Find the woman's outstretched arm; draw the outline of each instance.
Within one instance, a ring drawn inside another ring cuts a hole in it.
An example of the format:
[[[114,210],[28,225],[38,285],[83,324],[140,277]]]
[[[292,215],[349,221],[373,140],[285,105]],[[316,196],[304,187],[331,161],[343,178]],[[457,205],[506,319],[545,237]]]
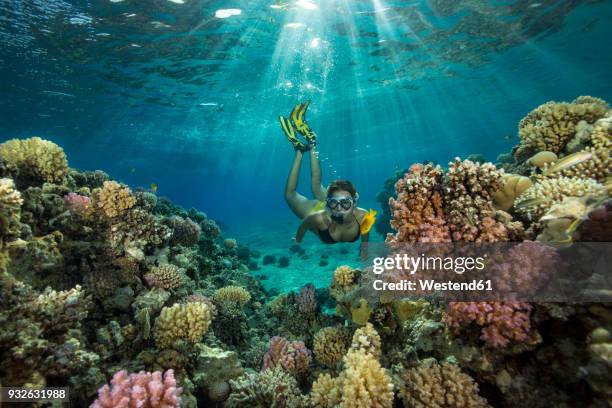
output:
[[[322,173],[318,156],[318,153],[315,146],[311,146],[310,153],[311,180],[311,189],[314,196],[317,200],[322,201],[326,200],[327,194],[327,190],[322,184]]]

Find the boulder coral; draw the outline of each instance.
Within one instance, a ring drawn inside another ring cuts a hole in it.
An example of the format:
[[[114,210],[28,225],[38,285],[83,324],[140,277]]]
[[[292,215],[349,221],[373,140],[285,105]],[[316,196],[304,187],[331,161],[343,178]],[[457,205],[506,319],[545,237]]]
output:
[[[206,304],[199,302],[191,302],[186,304],[175,304],[170,307],[164,307],[155,322],[154,335],[156,343],[160,348],[170,348],[177,340],[181,340],[191,343],[196,343],[200,341],[207,332],[212,320],[211,312]]]

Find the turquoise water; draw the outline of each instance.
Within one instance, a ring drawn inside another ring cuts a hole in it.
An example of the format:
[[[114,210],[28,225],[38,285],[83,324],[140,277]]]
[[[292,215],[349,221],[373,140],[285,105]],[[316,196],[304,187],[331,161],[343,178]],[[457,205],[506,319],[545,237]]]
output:
[[[353,180],[361,194],[360,206],[379,210],[375,197],[387,177],[415,162],[430,160],[444,164],[455,157],[478,153],[492,161],[517,143],[516,124],[528,112],[547,100],[571,100],[580,95],[592,95],[611,101],[612,54],[606,51],[611,32],[612,3],[605,1],[301,1],[288,3],[268,1],[66,1],[2,1],[0,72],[2,79],[0,135],[2,140],[37,135],[63,146],[72,166],[81,169],[101,169],[134,188],[157,183],[159,193],[186,207],[196,207],[221,223],[225,234],[271,251],[286,251],[299,223],[284,204],[283,187],[294,152],[280,131],[277,116],[286,115],[297,101],[312,100],[307,117],[318,138],[325,184],[338,177]],[[309,195],[307,160],[302,170],[299,191]],[[302,284],[309,272],[305,266],[295,280]],[[317,245],[316,237],[307,234],[305,245]],[[220,18],[227,9],[239,9],[227,18]],[[357,244],[346,244],[356,253]]]

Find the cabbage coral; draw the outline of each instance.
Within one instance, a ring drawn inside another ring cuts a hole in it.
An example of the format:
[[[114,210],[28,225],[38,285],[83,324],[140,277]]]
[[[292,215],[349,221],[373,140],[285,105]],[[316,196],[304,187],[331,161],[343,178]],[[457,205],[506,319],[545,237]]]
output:
[[[332,379],[329,375],[323,374],[314,382],[311,396],[314,407],[329,408],[335,407],[346,408],[366,408],[377,407],[381,408],[392,407],[394,397],[392,381],[386,370],[380,364],[374,356],[363,350],[351,350],[344,358],[344,369],[336,379]]]
[[[399,395],[405,406],[417,408],[440,408],[489,407],[487,401],[478,394],[478,386],[472,378],[463,372],[455,365],[446,363],[440,364],[425,360],[419,366],[403,372],[399,382]]]
[[[190,343],[196,343],[202,340],[208,329],[212,319],[210,310],[205,303],[197,302],[192,302],[185,304],[175,304],[171,307],[164,307],[155,322],[154,335],[156,343],[160,348],[166,348],[170,347],[178,340],[183,340]]]
[[[609,109],[607,103],[600,99],[589,97],[579,97],[571,103],[548,102],[540,106],[528,114],[519,124],[519,136],[521,140],[520,144],[514,153],[515,157],[521,161],[540,151],[550,151],[554,153],[561,153],[568,142],[576,135],[577,125],[582,121],[593,123],[604,116]]]
[[[20,180],[32,180],[38,184],[42,184],[42,182],[61,183],[67,174],[68,170],[68,165],[66,156],[62,148],[52,142],[36,137],[23,140],[17,139],[12,139],[0,144],[0,156],[10,167],[14,167],[17,171],[16,177]]]
[[[315,334],[313,342],[314,344],[313,348],[315,359],[321,364],[328,367],[334,367],[340,362],[348,349],[350,340],[348,330],[342,327],[326,327],[321,329]]]

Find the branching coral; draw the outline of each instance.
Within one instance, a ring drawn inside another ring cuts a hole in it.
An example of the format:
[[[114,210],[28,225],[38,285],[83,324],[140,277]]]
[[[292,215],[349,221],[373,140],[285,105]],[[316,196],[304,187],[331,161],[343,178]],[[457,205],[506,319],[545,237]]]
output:
[[[388,201],[392,211],[391,226],[396,230],[396,234],[387,236],[387,242],[417,242],[419,237],[419,225],[425,220],[431,217],[443,215],[442,202],[442,197],[440,193],[440,188],[443,172],[441,167],[437,166],[416,164],[412,166],[402,179],[398,180],[395,186],[397,193],[397,199],[392,198]]]
[[[171,307],[164,307],[155,322],[154,335],[156,343],[160,348],[169,348],[178,340],[183,340],[190,343],[196,343],[200,341],[207,331],[212,319],[210,310],[206,304],[199,302],[191,302],[186,304],[175,304]]]
[[[589,123],[593,123],[604,116],[610,107],[602,100],[590,97],[579,97],[571,103],[548,102],[540,106],[528,114],[519,124],[519,136],[521,140],[520,144],[514,153],[515,157],[522,161],[540,151],[550,151],[554,153],[561,153],[568,142],[575,136],[578,124],[582,121]]]
[[[344,369],[336,379],[332,379],[329,375],[323,374],[314,382],[311,395],[313,406],[323,408],[331,408],[335,407],[346,408],[369,408],[373,407],[388,408],[393,406],[394,393],[391,378],[375,357],[363,350],[350,350],[344,358]]]
[[[157,219],[151,214],[139,208],[133,208],[125,213],[124,217],[111,224],[107,230],[107,242],[111,251],[116,255],[121,255],[125,253],[134,259],[143,260],[146,247],[157,247],[161,246],[167,242],[171,235],[171,231],[168,227],[157,222]]]
[[[126,212],[136,204],[136,199],[132,194],[131,190],[127,186],[123,186],[115,181],[105,181],[102,188],[95,191],[93,203],[96,209],[106,218],[111,219],[123,216]]]
[[[608,194],[604,186],[591,179],[560,177],[559,178],[545,179],[535,184],[531,187],[515,200],[515,208],[517,212],[532,218],[539,219],[543,215],[555,204],[559,203],[567,197],[599,196],[603,197]]]
[[[529,303],[516,302],[450,302],[445,319],[449,326],[455,328],[461,328],[474,323],[481,327],[481,338],[490,347],[506,347],[513,343],[520,343],[529,342],[532,338],[530,314],[532,307]]]
[[[301,288],[298,296],[296,296],[296,303],[298,307],[299,312],[307,316],[315,314],[318,306],[316,298],[316,293],[314,285],[308,284]]]
[[[248,406],[258,408],[305,408],[309,406],[308,397],[301,395],[296,379],[279,367],[276,368],[263,371],[255,374],[247,373],[235,380],[230,380],[232,392],[226,402],[225,406],[238,408]]]
[[[283,337],[275,336],[270,340],[269,349],[264,356],[262,369],[270,369],[279,366],[296,377],[299,380],[303,380],[308,374],[310,367],[311,357],[311,353],[302,341],[289,341]]]
[[[229,285],[231,286],[222,287],[214,292],[213,299],[217,304],[225,304],[232,303],[237,304],[240,308],[250,301],[251,297],[250,293],[242,287]]]
[[[13,181],[8,178],[0,178],[0,249],[3,248],[5,242],[16,237],[19,232],[19,224],[21,212],[20,208],[23,203],[20,193],[15,188]]]
[[[315,359],[321,364],[328,367],[335,367],[341,360],[348,349],[350,340],[349,334],[348,330],[342,327],[327,327],[319,330],[314,337],[314,344],[313,348]]]
[[[367,323],[364,327],[359,328],[354,332],[350,349],[353,350],[362,350],[369,354],[373,355],[375,358],[379,358],[381,353],[381,338],[371,323]]]
[[[122,370],[115,373],[111,381],[111,388],[107,385],[102,386],[98,391],[98,397],[91,406],[91,408],[128,408],[132,407],[165,408],[179,407],[181,402],[182,388],[177,386],[173,370],[168,370],[162,375],[161,371],[149,372],[142,371],[128,375],[127,371]]]
[[[0,144],[0,156],[5,162],[17,169],[18,174],[14,175],[20,180],[30,180],[38,184],[42,184],[42,182],[61,183],[67,174],[68,170],[68,165],[66,156],[62,148],[52,142],[36,137],[22,140],[18,139],[13,139]]]
[[[145,279],[150,286],[155,288],[170,289],[174,289],[181,285],[183,279],[183,275],[178,267],[172,264],[164,264],[153,267],[148,274],[145,275]]]
[[[455,365],[446,363],[440,364],[434,361],[425,360],[419,366],[403,372],[399,381],[399,395],[405,406],[417,408],[466,408],[489,407],[487,401],[478,394],[478,386],[471,377],[464,373]]]

